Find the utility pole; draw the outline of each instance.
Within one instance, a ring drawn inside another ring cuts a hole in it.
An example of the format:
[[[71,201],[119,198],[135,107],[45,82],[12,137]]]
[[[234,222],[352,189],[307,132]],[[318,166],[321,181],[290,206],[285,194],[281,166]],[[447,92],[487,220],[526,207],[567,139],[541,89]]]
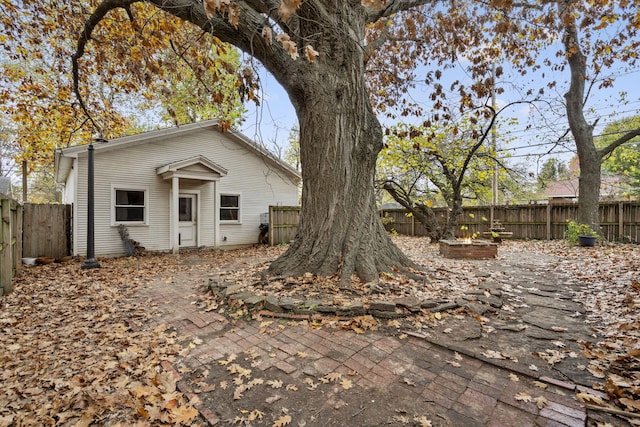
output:
[[[497,148],[497,132],[495,127],[496,123],[495,120],[491,130],[492,150],[495,156],[495,164],[493,169],[491,186],[492,188],[492,200],[490,210],[490,228],[494,228],[495,218],[495,208],[498,203],[498,171]],[[495,115],[496,107],[496,99],[495,82],[496,76],[495,63],[492,63],[491,104]]]
[[[81,269],[88,269],[99,268],[101,267],[99,263],[95,258],[94,225],[94,153],[93,140],[89,145],[87,150],[88,164],[87,195],[87,253],[86,258],[81,267]]]

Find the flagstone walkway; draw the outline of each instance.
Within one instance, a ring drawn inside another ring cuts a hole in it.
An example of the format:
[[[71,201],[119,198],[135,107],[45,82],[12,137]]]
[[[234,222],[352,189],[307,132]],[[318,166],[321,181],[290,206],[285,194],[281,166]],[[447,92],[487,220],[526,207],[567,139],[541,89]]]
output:
[[[308,426],[426,425],[427,419],[435,426],[583,426],[587,424],[587,410],[574,394],[579,392],[599,393],[585,387],[591,381],[584,369],[585,359],[576,356],[577,342],[589,334],[580,305],[571,300],[572,290],[561,275],[544,268],[545,261],[538,258],[534,263],[524,259],[505,259],[486,261],[494,270],[504,269],[504,279],[483,284],[499,291],[502,300],[499,308],[491,313],[479,313],[490,321],[482,324],[470,316],[453,317],[433,331],[393,336],[380,331],[358,334],[349,330],[314,328],[287,321],[294,316],[273,313],[274,319],[264,315],[262,321],[243,320],[235,321],[214,311],[206,311],[198,305],[198,294],[205,290],[187,275],[175,277],[170,285],[161,280],[138,291],[138,296],[156,309],[155,323],[164,324],[176,331],[177,338],[193,348],[172,364],[180,389],[189,395],[210,425],[222,425],[229,421],[249,425],[274,425],[285,416],[290,417],[291,425]],[[532,353],[558,350],[567,355],[551,367]],[[232,382],[232,372],[246,378],[240,388]],[[498,352],[506,358],[495,357]]]

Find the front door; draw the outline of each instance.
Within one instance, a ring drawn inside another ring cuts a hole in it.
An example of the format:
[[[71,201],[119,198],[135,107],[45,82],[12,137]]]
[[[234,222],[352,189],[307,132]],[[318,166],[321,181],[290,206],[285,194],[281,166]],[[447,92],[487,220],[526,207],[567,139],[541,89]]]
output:
[[[193,247],[197,246],[197,219],[196,215],[197,209],[197,198],[195,194],[179,194],[179,247]]]

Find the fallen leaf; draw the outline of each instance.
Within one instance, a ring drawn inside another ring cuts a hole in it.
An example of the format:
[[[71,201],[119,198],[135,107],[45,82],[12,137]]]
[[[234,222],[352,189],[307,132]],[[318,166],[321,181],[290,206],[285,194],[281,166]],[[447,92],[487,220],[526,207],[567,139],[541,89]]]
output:
[[[350,389],[354,386],[353,385],[351,381],[351,380],[344,378],[346,379],[342,379],[342,380],[340,383],[343,389]]]
[[[417,385],[414,381],[410,379],[405,377],[404,379],[403,377],[403,382],[411,386],[415,386],[414,387]]]
[[[258,410],[252,410],[247,418],[247,422],[248,421],[262,420],[264,416],[264,413]]]
[[[281,380],[270,380],[265,383],[271,387],[271,388],[278,389],[282,387],[283,383]]]
[[[282,416],[272,424],[272,427],[282,427],[286,425],[290,424],[291,420],[292,420],[291,416],[287,415],[283,415],[285,416]]]
[[[332,372],[320,378],[320,381],[326,384],[330,382],[336,382],[342,379],[342,373]]]
[[[265,398],[265,402],[268,404],[271,404],[281,399],[281,396],[277,395],[273,395],[275,396],[271,396],[266,399]]]
[[[512,373],[510,374],[509,375],[509,379],[513,382],[519,382],[519,377],[516,375]]]
[[[491,350],[485,350],[487,351],[480,353],[485,357],[491,359],[499,359],[504,360],[509,358],[509,356],[502,353],[502,352]]]
[[[581,392],[576,394],[576,397],[580,400],[584,402],[588,402],[595,403],[599,405],[603,405],[605,404],[603,400],[599,397],[585,392]]]
[[[418,423],[420,427],[432,427],[432,424],[430,420],[428,420],[424,415],[422,416],[415,416],[413,420]]]
[[[534,402],[539,409],[542,409],[546,407],[548,403],[548,402],[546,398],[542,396],[540,396],[533,399]]]
[[[592,375],[598,378],[605,378],[606,374],[606,370],[604,368],[597,364],[593,362],[592,362],[588,365],[587,369]]]
[[[514,399],[518,401],[521,401],[529,403],[529,402],[533,402],[533,398],[528,394],[524,392],[520,392],[514,396]]]

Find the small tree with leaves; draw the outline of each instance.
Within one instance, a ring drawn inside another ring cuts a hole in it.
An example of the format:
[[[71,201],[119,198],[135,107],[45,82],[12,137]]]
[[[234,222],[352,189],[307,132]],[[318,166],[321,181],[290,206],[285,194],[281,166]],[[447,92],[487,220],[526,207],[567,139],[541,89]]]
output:
[[[453,127],[425,129],[399,125],[391,129],[378,163],[378,182],[390,195],[423,225],[432,241],[455,237],[458,221],[462,213],[462,206],[465,198],[481,198],[491,185],[491,177],[496,160],[495,152],[486,143],[491,128],[495,122],[494,110],[486,109],[491,115],[483,130],[475,121],[463,120]],[[433,208],[441,200],[448,209],[448,214],[445,222],[441,224]]]

